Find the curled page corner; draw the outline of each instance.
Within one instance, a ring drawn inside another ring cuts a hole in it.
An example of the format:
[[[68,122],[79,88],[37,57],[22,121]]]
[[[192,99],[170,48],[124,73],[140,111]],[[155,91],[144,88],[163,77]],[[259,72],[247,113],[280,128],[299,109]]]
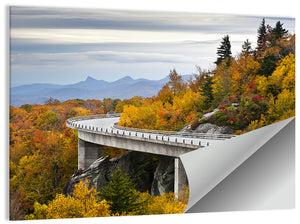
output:
[[[295,118],[293,117],[261,128],[227,140],[218,142],[210,146],[198,149],[194,151],[181,155],[180,159],[185,169],[189,185],[189,200],[184,213],[229,211],[238,211],[294,208],[295,204]]]

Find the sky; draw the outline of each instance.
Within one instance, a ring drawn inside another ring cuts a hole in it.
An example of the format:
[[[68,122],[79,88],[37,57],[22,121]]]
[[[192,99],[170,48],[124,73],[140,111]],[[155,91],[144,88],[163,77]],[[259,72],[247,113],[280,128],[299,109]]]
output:
[[[263,17],[266,23],[274,27],[277,21],[284,23],[284,28],[295,33],[295,19],[287,18],[223,14],[193,13],[185,13],[149,11],[111,10],[96,9],[33,7],[10,7],[10,83],[12,87],[25,84],[40,83],[70,84],[85,80],[88,75],[98,80],[114,81],[125,76],[130,76],[135,79],[142,78],[157,80],[165,77],[169,74],[170,70],[175,68],[180,75],[192,74],[196,72],[196,65],[204,69],[213,69],[217,57],[216,53],[223,36],[229,35],[232,48],[233,57],[241,51],[242,43],[247,39],[252,43],[252,48],[256,47],[257,31]]]

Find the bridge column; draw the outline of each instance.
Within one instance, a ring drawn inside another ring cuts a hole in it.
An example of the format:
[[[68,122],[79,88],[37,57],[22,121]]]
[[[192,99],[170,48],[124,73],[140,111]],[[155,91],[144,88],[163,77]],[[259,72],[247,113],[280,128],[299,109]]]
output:
[[[84,141],[80,139],[78,139],[78,169],[85,169],[89,167],[95,160],[103,156],[103,145],[100,145]]]
[[[174,161],[174,188],[175,198],[177,199],[179,198],[179,194],[187,184],[187,179],[184,168],[179,158],[175,158]]]

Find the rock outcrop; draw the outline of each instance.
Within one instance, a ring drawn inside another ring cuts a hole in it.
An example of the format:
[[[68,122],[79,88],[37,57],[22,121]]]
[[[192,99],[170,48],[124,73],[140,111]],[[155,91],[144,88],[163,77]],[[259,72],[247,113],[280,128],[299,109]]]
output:
[[[174,158],[169,157],[165,156],[160,156],[160,159],[155,172],[154,177],[151,188],[151,195],[154,196],[161,195],[166,192],[174,191]]]
[[[174,158],[163,156],[157,156],[152,154],[130,151],[119,157],[109,159],[109,156],[99,158],[88,168],[82,171],[78,171],[72,175],[70,180],[66,184],[63,190],[63,193],[72,195],[73,190],[75,185],[81,181],[88,180],[91,186],[95,187],[97,191],[104,187],[111,180],[111,176],[119,166],[123,173],[127,173],[134,181],[136,185],[136,189],[142,192],[148,191],[153,195],[160,195],[166,192],[173,191],[174,187]]]
[[[205,124],[201,124],[193,131],[196,133],[202,133],[219,134],[232,134],[236,131],[226,126],[219,126],[209,123],[203,123]]]

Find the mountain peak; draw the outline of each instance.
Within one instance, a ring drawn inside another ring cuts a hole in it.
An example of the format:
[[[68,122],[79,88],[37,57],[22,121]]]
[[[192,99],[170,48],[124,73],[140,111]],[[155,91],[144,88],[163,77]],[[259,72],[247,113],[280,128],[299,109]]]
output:
[[[96,79],[90,76],[87,76],[87,77],[85,81],[96,81]]]
[[[134,79],[132,77],[128,76],[125,76],[113,82],[114,83],[119,85],[120,84],[126,84],[134,82]]]
[[[130,76],[124,76],[124,77],[116,81],[121,81],[119,80],[126,81],[130,81],[134,79]]]

